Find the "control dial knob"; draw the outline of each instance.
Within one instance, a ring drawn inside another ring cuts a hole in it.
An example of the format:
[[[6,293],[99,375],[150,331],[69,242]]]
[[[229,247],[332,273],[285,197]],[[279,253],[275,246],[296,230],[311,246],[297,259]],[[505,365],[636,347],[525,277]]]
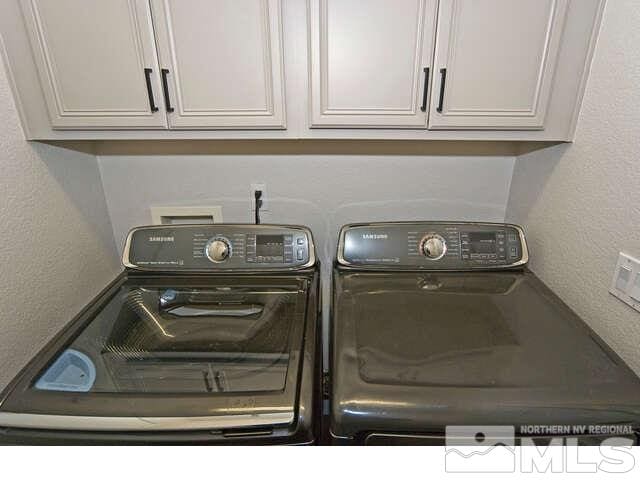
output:
[[[442,258],[446,254],[447,248],[444,238],[439,235],[434,233],[435,234],[429,234],[424,237],[421,242],[421,248],[420,246],[421,253],[429,259],[433,260],[437,260]]]
[[[208,259],[215,263],[224,262],[231,254],[231,245],[228,239],[223,237],[215,237],[208,242],[205,248],[205,253]]]

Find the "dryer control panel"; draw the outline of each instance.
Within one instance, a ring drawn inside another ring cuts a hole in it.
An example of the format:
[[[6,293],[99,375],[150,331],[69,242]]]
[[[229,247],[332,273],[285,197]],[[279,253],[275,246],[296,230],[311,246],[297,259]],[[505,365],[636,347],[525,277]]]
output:
[[[345,226],[341,229],[338,248],[338,261],[341,265],[377,269],[455,270],[498,269],[520,267],[528,263],[528,252],[523,231],[519,226],[508,224],[457,222],[392,222],[388,223],[354,224]]]
[[[180,225],[137,227],[130,232],[126,241],[123,256],[123,263],[127,268],[156,271],[195,271],[200,272],[223,271],[254,271],[292,270],[310,267],[316,263],[315,250],[311,233],[307,228],[298,226],[270,225],[210,224],[212,225]]]

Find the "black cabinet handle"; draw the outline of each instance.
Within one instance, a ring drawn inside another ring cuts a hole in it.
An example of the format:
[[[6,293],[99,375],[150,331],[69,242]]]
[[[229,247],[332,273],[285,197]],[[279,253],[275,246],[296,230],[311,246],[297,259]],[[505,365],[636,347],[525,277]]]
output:
[[[424,74],[425,74],[423,92],[423,96],[421,108],[420,108],[422,112],[426,112],[427,106],[428,89],[429,79],[429,71],[430,71],[429,67],[425,67],[423,70]]]
[[[441,70],[440,68],[441,78],[440,92],[439,99],[439,103],[437,109],[437,113],[442,113],[443,109],[444,96],[446,77],[446,68],[442,68]]]
[[[168,87],[167,77],[169,73],[169,69],[161,69],[162,79],[163,90],[165,102],[166,110],[168,112],[173,112],[175,108],[171,107],[171,106],[169,94]]]
[[[144,70],[146,80],[146,84],[149,101],[151,112],[157,112],[159,109],[155,104],[152,87],[151,80],[152,69],[146,67]]]

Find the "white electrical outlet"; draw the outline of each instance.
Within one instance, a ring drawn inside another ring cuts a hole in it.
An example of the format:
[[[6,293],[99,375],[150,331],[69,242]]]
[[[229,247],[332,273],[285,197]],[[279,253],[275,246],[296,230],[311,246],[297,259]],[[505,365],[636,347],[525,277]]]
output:
[[[252,183],[250,187],[250,210],[253,211],[255,210],[255,191],[259,190],[262,191],[262,195],[261,199],[262,201],[262,205],[260,209],[261,212],[266,211],[266,212],[270,211],[270,206],[268,200],[267,187],[266,183]]]
[[[640,312],[640,260],[624,253],[620,253],[609,292],[636,310]]]

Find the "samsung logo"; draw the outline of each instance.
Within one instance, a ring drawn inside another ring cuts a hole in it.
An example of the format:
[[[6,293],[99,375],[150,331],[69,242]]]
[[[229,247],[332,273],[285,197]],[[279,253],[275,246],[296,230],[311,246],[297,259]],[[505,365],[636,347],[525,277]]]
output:
[[[365,233],[367,234],[362,234],[362,238],[366,240],[384,240],[388,238],[388,234],[375,234]]]
[[[174,236],[152,236],[150,237],[149,238],[149,242],[174,242]]]

